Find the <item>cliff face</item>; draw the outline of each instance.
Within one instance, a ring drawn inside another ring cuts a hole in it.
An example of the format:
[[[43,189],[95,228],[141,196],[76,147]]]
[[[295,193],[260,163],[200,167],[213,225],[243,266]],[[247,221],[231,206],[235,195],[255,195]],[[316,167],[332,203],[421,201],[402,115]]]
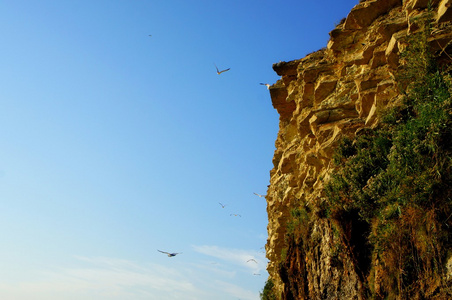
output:
[[[399,55],[406,45],[405,37],[419,29],[416,20],[422,19],[427,13],[428,0],[366,0],[356,5],[345,19],[330,34],[331,38],[326,47],[299,60],[274,64],[273,69],[282,78],[269,88],[273,105],[280,115],[280,124],[273,161],[270,184],[267,194],[268,228],[267,256],[269,260],[268,270],[278,295],[285,299],[362,299],[369,269],[378,262],[370,261],[369,254],[352,252],[342,253],[338,262],[335,246],[340,242],[331,220],[318,214],[316,218],[310,220],[309,229],[301,233],[305,238],[288,241],[288,223],[292,218],[293,208],[302,206],[310,208],[315,216],[316,205],[325,200],[324,185],[334,169],[332,157],[339,140],[345,136],[353,137],[364,128],[373,128],[379,124],[381,111],[400,102],[401,98],[395,74],[399,64]],[[448,54],[452,48],[452,0],[432,1],[433,26],[429,44],[440,60],[450,61]],[[352,244],[357,250],[363,242],[362,238],[365,225],[357,218],[350,218],[348,234]],[[372,276],[377,287],[381,274],[376,273]]]

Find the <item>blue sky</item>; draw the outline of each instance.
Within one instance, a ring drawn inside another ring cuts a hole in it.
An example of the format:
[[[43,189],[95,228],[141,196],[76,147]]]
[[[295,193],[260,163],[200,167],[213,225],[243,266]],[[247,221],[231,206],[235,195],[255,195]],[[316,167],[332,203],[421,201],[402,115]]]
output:
[[[33,1],[1,1],[0,99],[0,298],[19,300],[93,299],[98,300],[137,299],[258,299],[268,275],[265,270],[267,262],[263,249],[267,236],[266,200],[253,194],[266,194],[278,125],[278,115],[272,106],[268,91],[260,82],[274,83],[278,78],[271,67],[274,62],[297,59],[326,45],[329,31],[357,4],[358,0],[290,1],[183,1],[165,0]],[[156,249],[183,253],[170,259]],[[231,68],[228,72],[216,75],[214,63],[221,69]]]

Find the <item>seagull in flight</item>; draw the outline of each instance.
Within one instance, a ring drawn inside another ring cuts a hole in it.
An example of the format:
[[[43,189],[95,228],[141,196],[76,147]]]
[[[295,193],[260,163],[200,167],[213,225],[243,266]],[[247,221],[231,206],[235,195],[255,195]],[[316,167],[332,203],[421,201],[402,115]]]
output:
[[[182,254],[180,253],[172,253],[166,252],[159,250],[158,251],[162,253],[167,254],[168,257],[173,257],[179,254]]]
[[[226,204],[224,206],[222,203],[218,203],[220,204],[222,208],[225,208]]]
[[[259,197],[266,197],[266,195],[256,194],[258,193],[252,193],[258,196]]]
[[[250,259],[246,261],[248,262],[252,261],[256,263],[258,262],[254,259]]]
[[[271,85],[267,83],[260,83],[260,85],[264,85],[268,88],[266,89],[269,89]]]
[[[241,217],[241,215],[239,214],[230,214],[230,216],[235,216],[238,217],[236,216]]]
[[[220,75],[220,74],[229,70],[230,70],[230,68],[226,69],[220,71],[216,65],[214,64],[216,68],[217,74]]]

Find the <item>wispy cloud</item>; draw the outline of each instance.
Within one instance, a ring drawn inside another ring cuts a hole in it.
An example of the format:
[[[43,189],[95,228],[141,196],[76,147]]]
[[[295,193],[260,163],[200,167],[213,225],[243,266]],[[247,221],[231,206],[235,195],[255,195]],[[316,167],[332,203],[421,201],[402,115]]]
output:
[[[145,292],[151,290],[179,292],[183,294],[195,292],[195,288],[182,273],[173,268],[169,268],[161,265],[151,264],[141,265],[130,261],[118,259],[101,257],[96,258],[80,257],[76,257],[81,261],[87,262],[89,266],[82,268],[75,268],[63,270],[66,275],[81,280],[89,282],[94,282],[101,286],[116,286],[122,288],[134,287],[134,290],[139,290]]]
[[[70,267],[56,267],[39,271],[26,282],[10,282],[6,284],[0,283],[0,298],[20,300],[32,299],[37,300],[55,300],[59,299],[72,300],[82,299],[87,300],[164,299],[169,300],[229,299],[233,297],[252,300],[258,299],[257,293],[232,282],[231,277],[231,272],[225,271],[218,267],[206,268],[206,264],[193,262],[173,264],[169,266],[161,264],[140,263],[122,259],[103,257],[92,257],[76,256]],[[194,247],[198,252],[215,257],[225,256],[228,262],[247,266],[241,260],[251,258],[260,259],[246,251],[224,249],[213,246]],[[218,256],[212,255],[216,249],[222,254]]]
[[[211,245],[204,245],[200,246],[192,246],[195,251],[202,254],[207,255],[226,262],[248,269],[253,273],[258,273],[265,269],[267,261],[263,253],[258,251],[250,250],[227,248]]]
[[[95,258],[81,257],[76,257],[78,263],[76,267],[64,268],[54,268],[50,270],[40,271],[37,275],[38,279],[29,281],[4,284],[0,284],[0,296],[9,295],[13,299],[100,299],[158,299],[198,299],[202,298],[203,292],[195,287],[183,274],[175,269],[153,264],[142,265],[126,260],[102,257]]]
[[[223,290],[222,291],[240,299],[256,299],[256,294],[239,286],[227,282],[221,281],[216,281],[216,284],[219,290]]]

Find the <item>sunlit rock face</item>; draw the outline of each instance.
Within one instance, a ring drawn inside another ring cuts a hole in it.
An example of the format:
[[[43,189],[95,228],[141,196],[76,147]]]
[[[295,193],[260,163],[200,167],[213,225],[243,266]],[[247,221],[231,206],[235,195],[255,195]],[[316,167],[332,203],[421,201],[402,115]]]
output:
[[[354,257],[343,261],[340,271],[334,265],[331,255],[334,251],[331,246],[335,236],[329,220],[319,217],[311,231],[312,249],[304,253],[294,245],[288,245],[285,241],[287,224],[292,208],[322,201],[324,183],[329,177],[333,168],[332,157],[339,140],[345,136],[353,136],[361,129],[374,127],[379,122],[380,112],[401,100],[395,75],[399,64],[399,55],[406,45],[405,37],[419,29],[414,21],[427,15],[429,0],[363,0],[353,8],[345,20],[330,32],[330,39],[326,47],[301,59],[288,62],[280,62],[273,65],[273,69],[281,78],[270,89],[272,103],[280,116],[279,132],[276,140],[270,184],[267,194],[268,229],[267,256],[269,260],[268,271],[282,299],[363,299],[362,288],[366,280],[358,271]],[[452,53],[452,0],[432,0],[433,25],[430,45],[442,60],[450,60],[447,53]],[[376,277],[385,275],[375,273]]]

